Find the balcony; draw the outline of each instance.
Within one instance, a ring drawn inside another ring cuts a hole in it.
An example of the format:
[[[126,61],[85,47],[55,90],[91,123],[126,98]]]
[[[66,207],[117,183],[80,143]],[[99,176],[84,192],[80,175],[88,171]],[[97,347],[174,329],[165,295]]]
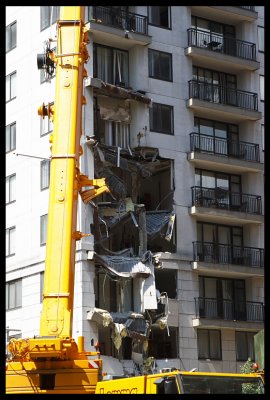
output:
[[[92,17],[90,20],[90,30],[93,34],[93,38],[95,42],[102,42],[107,45],[116,47],[119,46],[124,49],[127,49],[136,45],[146,45],[151,43],[151,38],[148,34],[148,17],[143,15],[133,13],[122,10],[114,10],[110,7],[102,6],[92,6]]]
[[[260,161],[259,145],[257,144],[247,142],[221,138],[192,132],[190,135],[190,152],[188,155],[188,160],[198,166],[204,168],[211,168],[218,171],[239,173],[248,172],[263,172],[263,165]]]
[[[227,244],[222,244],[210,242],[198,242],[193,242],[193,257],[196,262],[203,262],[211,264],[237,265],[242,267],[263,268],[264,266],[264,249],[260,248],[236,246]]]
[[[220,188],[211,188],[195,186],[191,188],[192,192],[192,206],[189,214],[203,217],[207,215],[207,219],[216,222],[247,224],[254,223],[256,224],[263,223],[264,219],[262,215],[262,205],[261,196],[252,195],[243,193],[238,193]]]
[[[199,29],[191,28],[187,30],[188,36],[188,46],[185,50],[185,54],[192,57],[194,61],[205,67],[210,67],[213,69],[223,69],[223,71],[234,72],[243,71],[241,70],[253,71],[257,70],[260,66],[259,62],[256,61],[256,47],[254,43],[252,43],[225,36],[211,32],[207,32]]]
[[[204,82],[200,82],[193,80],[189,80],[189,98],[187,101],[187,107],[195,110],[198,115],[214,119],[228,120],[231,122],[242,122],[246,120],[251,120],[255,121],[261,118],[261,114],[258,110],[258,95],[255,93],[236,89],[217,84],[209,84]]]
[[[214,21],[225,23],[235,24],[240,24],[243,22],[250,22],[254,21],[258,18],[258,14],[255,10],[255,6],[191,6],[192,13],[196,14],[198,16],[203,17],[209,20],[210,19]]]
[[[255,321],[264,322],[264,307],[263,303],[257,302],[250,302],[252,301],[242,302],[237,300],[229,300],[201,297],[197,297],[199,298],[195,298],[195,306],[196,318],[215,318],[228,320],[251,321]]]

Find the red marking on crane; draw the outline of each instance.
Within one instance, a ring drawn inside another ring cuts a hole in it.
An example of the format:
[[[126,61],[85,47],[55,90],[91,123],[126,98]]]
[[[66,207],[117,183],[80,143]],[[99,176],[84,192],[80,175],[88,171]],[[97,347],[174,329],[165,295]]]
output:
[[[99,368],[98,364],[97,363],[93,361],[90,361],[88,362],[89,368],[94,369],[95,368]]]

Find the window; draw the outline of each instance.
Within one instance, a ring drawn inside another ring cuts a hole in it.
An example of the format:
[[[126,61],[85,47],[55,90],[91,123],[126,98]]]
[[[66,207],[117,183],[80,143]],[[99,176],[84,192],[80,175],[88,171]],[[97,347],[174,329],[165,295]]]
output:
[[[149,49],[149,77],[168,81],[172,81],[172,54],[158,51]]]
[[[210,277],[205,277],[199,276],[199,314],[201,318],[218,318],[228,320],[246,320],[248,315],[250,320],[254,320],[255,314],[254,310],[250,305],[251,303],[246,304],[245,287],[245,281],[240,279],[230,279]],[[259,313],[259,307],[256,311]]]
[[[168,105],[153,103],[152,107],[150,110],[150,130],[166,134],[172,134],[172,136],[174,132],[173,119],[173,107]]]
[[[264,27],[258,26],[258,51],[260,52],[264,52],[264,36],[265,32],[264,31]]]
[[[252,361],[255,361],[254,350],[254,337],[255,333],[253,332],[249,332],[237,331],[235,332],[236,350],[236,360],[239,361],[247,361],[249,357],[250,357]]]
[[[40,302],[44,301],[43,300],[43,296],[44,284],[44,272],[41,272],[40,275]]]
[[[6,204],[8,204],[13,202],[17,199],[15,199],[16,193],[15,191],[16,187],[16,174],[9,175],[11,176],[6,177]]]
[[[171,28],[171,24],[170,7],[166,6],[149,6],[148,8],[149,24],[155,25],[160,27],[163,28]]]
[[[40,19],[41,31],[48,27],[56,22],[59,17],[60,7],[61,6],[41,6],[40,9]]]
[[[168,296],[168,298],[172,299],[176,299],[177,297],[177,270],[171,269],[166,268],[166,269],[161,268],[155,270],[155,280],[156,288],[161,292],[159,293],[166,292]]]
[[[128,87],[128,76],[129,72],[128,67],[128,53],[129,52],[113,48],[98,45],[94,45],[94,77],[98,78],[105,82],[116,85],[124,87]]]
[[[263,101],[264,101],[264,76],[262,75],[258,76],[260,77],[260,100]]]
[[[16,96],[16,71],[6,76],[6,102],[7,102],[15,98]]]
[[[40,118],[40,135],[41,137],[44,136],[53,131],[53,123],[50,118]]]
[[[178,355],[178,341],[177,339],[179,334],[177,327],[169,327],[169,336],[167,329],[162,329],[152,326],[151,331],[149,338],[148,349],[148,353],[156,359],[176,358]]]
[[[14,225],[13,227],[7,228],[6,231],[6,256],[11,256],[15,255],[15,235],[16,229]]]
[[[221,352],[221,334],[219,330],[198,329],[197,331],[198,351],[198,358],[201,359],[220,360],[222,359]]]
[[[133,280],[128,280],[124,282],[117,280],[111,278],[100,269],[96,275],[94,285],[95,285],[96,301],[96,307],[107,310],[110,312],[128,312],[134,308],[133,301]]]
[[[15,21],[6,27],[6,52],[7,52],[15,48],[17,43],[17,22]]]
[[[11,281],[7,283],[6,284],[6,310],[9,310],[17,308],[22,306],[22,279],[18,279],[18,280]]]
[[[194,126],[196,135],[194,135],[194,147],[203,151],[212,152],[218,154],[236,156],[241,154],[239,144],[238,126],[231,124],[195,117],[194,120]]]
[[[47,220],[48,214],[46,214],[40,217],[40,245],[44,245],[46,244],[47,234]]]
[[[262,141],[262,151],[264,151],[264,142],[265,138],[264,131],[264,125],[261,125],[261,129]]]
[[[16,149],[16,122],[13,123],[6,126],[6,153]]]
[[[41,190],[47,189],[49,187],[50,173],[50,160],[42,160],[40,164],[41,170]]]

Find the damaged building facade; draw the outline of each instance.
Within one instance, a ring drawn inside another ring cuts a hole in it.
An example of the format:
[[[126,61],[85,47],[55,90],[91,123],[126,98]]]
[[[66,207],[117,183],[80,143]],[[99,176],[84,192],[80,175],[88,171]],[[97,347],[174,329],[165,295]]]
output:
[[[87,350],[99,349],[104,362],[104,371],[109,374],[136,374],[174,367],[186,370],[237,372],[248,357],[254,358],[253,336],[264,327],[264,41],[264,6],[91,6],[86,8],[86,19],[89,23],[89,60],[86,66],[88,77],[85,81],[82,142],[81,172],[92,178],[104,178],[109,191],[93,198],[93,188],[87,187],[81,193],[78,216],[78,230],[90,234],[77,243],[73,337],[84,335]],[[10,190],[15,174],[19,186],[20,172],[26,174],[30,171],[29,198],[22,200],[27,190],[17,191],[16,204],[10,197],[7,203],[7,287],[9,298],[7,305],[7,332],[10,337],[22,332],[23,336],[37,334],[46,242],[40,243],[39,252],[31,250],[30,244],[38,243],[39,231],[43,236],[47,226],[42,224],[47,211],[48,186],[39,191],[33,184],[43,178],[34,159],[14,159],[13,151],[29,153],[25,143],[32,141],[33,151],[44,156],[51,126],[36,139],[39,120],[34,121],[26,139],[18,138],[15,148],[11,139],[14,120],[27,117],[15,114],[10,101],[7,105],[7,131],[9,139],[7,153],[7,183]],[[34,48],[54,30],[59,7],[27,7],[37,24],[27,29],[36,30]],[[34,97],[20,98],[23,88],[18,72],[18,94],[14,101],[37,107],[45,99],[53,102],[54,80],[35,83],[40,89]],[[7,7],[7,28],[27,20],[20,7]],[[7,54],[7,74],[21,69],[12,53],[21,51],[21,66],[26,60],[19,44]],[[31,221],[25,229],[25,218],[19,218],[23,211]],[[14,243],[14,226],[19,237]],[[14,290],[18,295],[12,304]]]

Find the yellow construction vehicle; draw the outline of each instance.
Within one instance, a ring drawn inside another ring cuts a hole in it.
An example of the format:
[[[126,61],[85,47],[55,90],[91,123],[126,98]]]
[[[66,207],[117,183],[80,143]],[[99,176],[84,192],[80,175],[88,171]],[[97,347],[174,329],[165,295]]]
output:
[[[102,372],[102,362],[99,352],[84,352],[84,338],[79,336],[77,344],[72,335],[72,316],[73,308],[76,241],[86,235],[76,230],[78,193],[88,201],[98,195],[109,190],[105,183],[105,179],[91,179],[80,173],[79,160],[82,150],[80,145],[82,113],[82,107],[85,103],[83,92],[83,79],[87,75],[84,66],[88,59],[87,45],[88,41],[87,29],[84,23],[84,6],[62,6],[60,10],[60,18],[57,23],[57,49],[54,53],[48,45],[44,55],[38,55],[38,68],[44,68],[50,74],[56,69],[56,90],[54,104],[42,105],[37,112],[42,118],[49,117],[54,123],[53,134],[50,139],[51,145],[50,193],[49,197],[48,228],[46,247],[46,258],[43,299],[43,306],[40,323],[40,335],[32,338],[13,339],[8,343],[9,358],[6,363],[6,394],[124,394],[209,393],[244,393],[248,390],[262,392],[262,378],[260,374],[227,374],[172,371],[164,371],[154,374],[106,380]],[[83,191],[83,187],[92,187]]]
[[[44,393],[48,394],[73,393],[94,393],[97,381],[101,379],[102,363],[98,352],[84,352],[84,337],[78,337],[78,344],[72,337],[72,319],[74,288],[74,274],[76,241],[83,237],[83,233],[76,231],[77,208],[78,194],[92,198],[108,190],[104,179],[90,180],[79,171],[79,158],[83,151],[80,145],[82,110],[85,100],[83,93],[83,80],[86,75],[84,65],[88,59],[87,45],[88,39],[87,30],[84,23],[84,7],[78,6],[61,7],[57,30],[57,53],[52,52],[49,47],[44,55],[38,57],[38,67],[44,67],[48,73],[56,69],[56,88],[54,105],[42,105],[37,112],[43,119],[46,115],[53,121],[54,127],[53,134],[50,139],[51,145],[50,193],[49,197],[48,228],[46,247],[46,260],[44,282],[43,305],[40,324],[40,336],[31,338],[11,340],[8,345],[10,358],[6,363],[6,393]],[[81,191],[84,186],[92,187],[92,189]],[[95,356],[92,361],[89,356]]]
[[[120,379],[104,380],[97,383],[96,394],[185,394],[264,394],[264,383],[260,374],[252,373],[247,374],[221,373],[191,372],[175,370],[170,372],[164,372],[157,374],[153,374]]]

